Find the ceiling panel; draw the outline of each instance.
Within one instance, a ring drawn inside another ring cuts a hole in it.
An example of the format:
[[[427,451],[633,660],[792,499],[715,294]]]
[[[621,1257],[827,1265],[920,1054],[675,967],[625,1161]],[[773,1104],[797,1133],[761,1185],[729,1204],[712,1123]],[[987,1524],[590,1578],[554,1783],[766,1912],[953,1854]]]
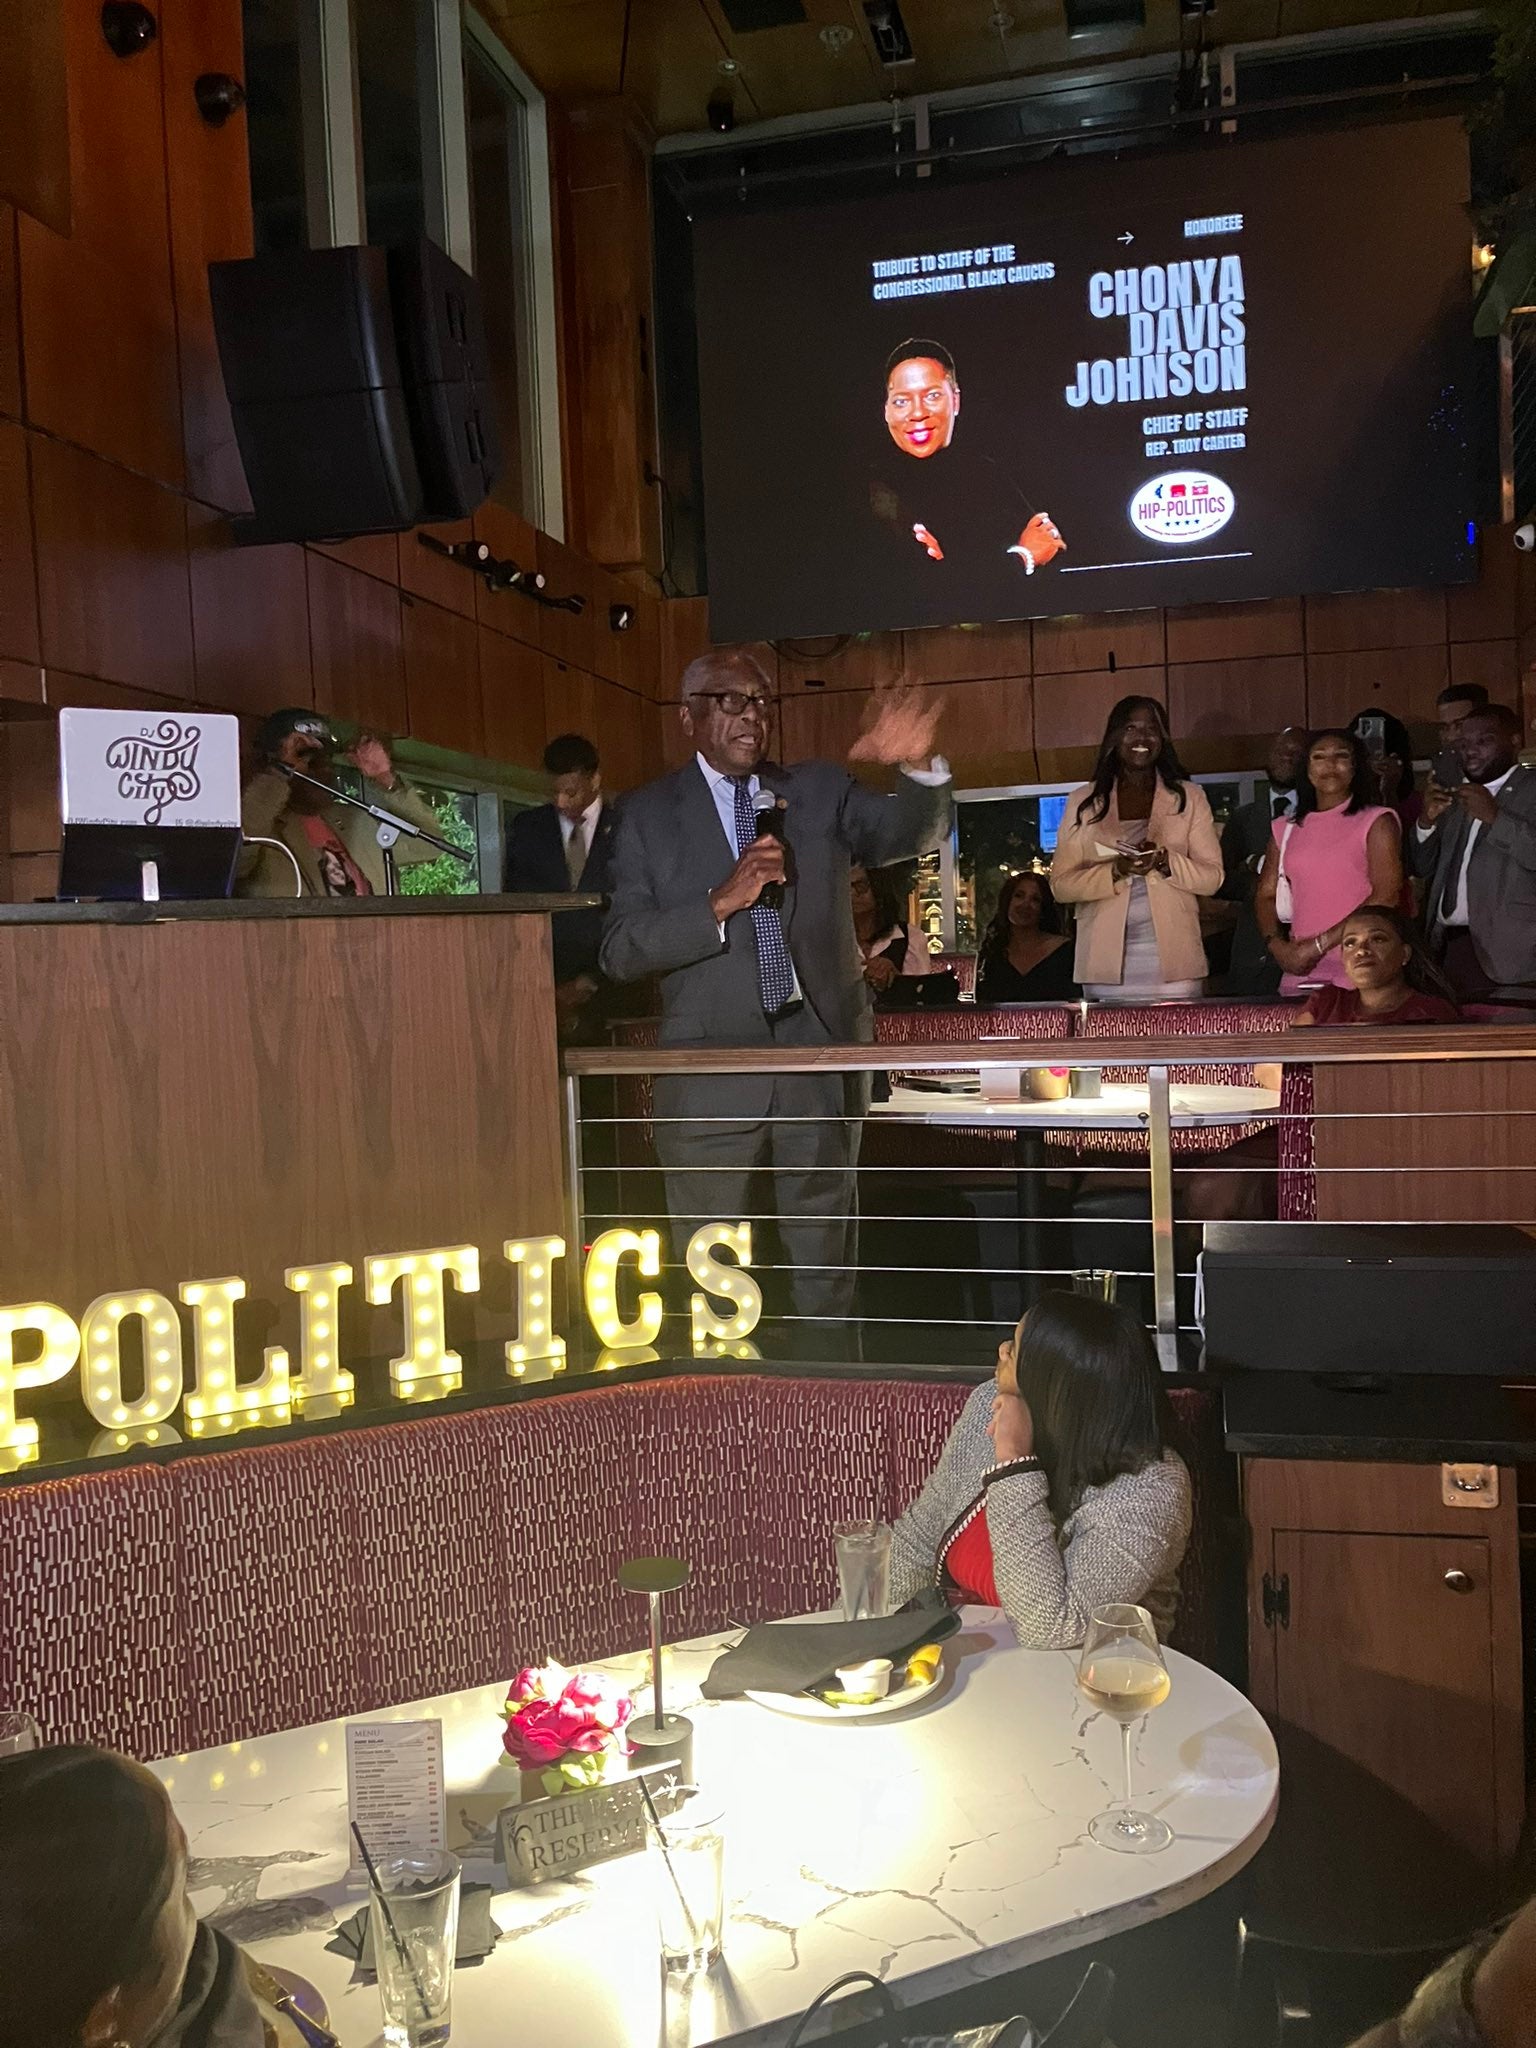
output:
[[[707,100],[729,81],[744,137],[754,122],[1076,69],[1131,56],[1172,52],[1180,46],[1179,0],[1147,0],[1146,28],[1077,38],[1067,36],[1061,0],[900,0],[917,61],[889,71],[874,56],[860,0],[805,0],[806,22],[737,35],[715,0],[539,0],[476,0],[529,75],[553,98],[567,100],[625,93],[657,134],[705,132]],[[1216,45],[1442,12],[1439,0],[1220,0],[1206,23],[1207,40]],[[837,26],[852,29],[852,39],[838,49],[822,42],[822,30]],[[739,67],[727,82],[720,72],[722,58]]]

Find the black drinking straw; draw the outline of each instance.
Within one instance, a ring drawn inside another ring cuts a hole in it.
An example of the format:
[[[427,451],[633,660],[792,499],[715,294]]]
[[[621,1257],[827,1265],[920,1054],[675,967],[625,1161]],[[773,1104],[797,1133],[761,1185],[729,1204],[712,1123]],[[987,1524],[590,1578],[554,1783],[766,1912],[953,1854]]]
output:
[[[642,1795],[661,1854],[684,1916],[690,1940],[697,1944],[698,1930],[672,1861],[651,1792],[643,1771],[636,1775]]]
[[[353,1820],[350,1827],[363,1858],[374,1893],[381,1906],[384,1919],[402,1967],[408,1972],[416,1991],[423,2021],[429,2017],[429,2005],[423,1984],[395,1923],[386,1895],[383,1890],[373,1858],[357,1823]]]

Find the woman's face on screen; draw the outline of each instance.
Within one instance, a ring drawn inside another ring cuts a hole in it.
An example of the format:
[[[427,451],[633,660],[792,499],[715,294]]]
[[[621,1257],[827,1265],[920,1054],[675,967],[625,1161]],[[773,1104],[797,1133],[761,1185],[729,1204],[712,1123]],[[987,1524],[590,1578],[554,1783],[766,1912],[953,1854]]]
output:
[[[961,403],[957,386],[945,367],[934,359],[914,358],[896,365],[888,378],[884,417],[893,442],[905,453],[923,460],[950,444]]]

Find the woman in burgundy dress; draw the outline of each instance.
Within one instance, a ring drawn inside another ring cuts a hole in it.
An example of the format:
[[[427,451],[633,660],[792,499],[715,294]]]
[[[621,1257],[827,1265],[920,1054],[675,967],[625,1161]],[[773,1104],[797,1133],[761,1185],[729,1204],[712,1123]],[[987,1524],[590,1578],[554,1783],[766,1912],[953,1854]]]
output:
[[[1394,1025],[1452,1023],[1461,1021],[1451,986],[1429,955],[1416,928],[1396,907],[1372,904],[1345,918],[1338,948],[1349,987],[1329,986],[1313,991],[1291,1028],[1361,1024]]]
[[[1165,1639],[1177,1607],[1177,1573],[1189,1536],[1191,1508],[1188,1471],[1167,1444],[1168,1403],[1147,1333],[1124,1307],[1088,1297],[1052,1293],[1031,1310],[999,1351],[998,1372],[971,1395],[923,1492],[894,1526],[892,1550],[893,1605],[936,1583],[952,1599],[1002,1607],[1026,1648],[1079,1645],[1094,1609],[1111,1601],[1145,1605]]]

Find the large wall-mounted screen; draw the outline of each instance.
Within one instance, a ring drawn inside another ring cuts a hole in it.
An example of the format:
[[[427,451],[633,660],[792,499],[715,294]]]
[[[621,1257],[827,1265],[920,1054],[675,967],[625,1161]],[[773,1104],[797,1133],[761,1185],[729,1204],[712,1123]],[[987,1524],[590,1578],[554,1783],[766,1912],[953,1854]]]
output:
[[[1467,580],[1473,573],[1468,147],[1458,122],[1434,120],[1355,131],[1035,166],[994,181],[959,184],[911,177],[880,198],[700,219],[695,230],[711,631],[718,641],[752,640]]]

